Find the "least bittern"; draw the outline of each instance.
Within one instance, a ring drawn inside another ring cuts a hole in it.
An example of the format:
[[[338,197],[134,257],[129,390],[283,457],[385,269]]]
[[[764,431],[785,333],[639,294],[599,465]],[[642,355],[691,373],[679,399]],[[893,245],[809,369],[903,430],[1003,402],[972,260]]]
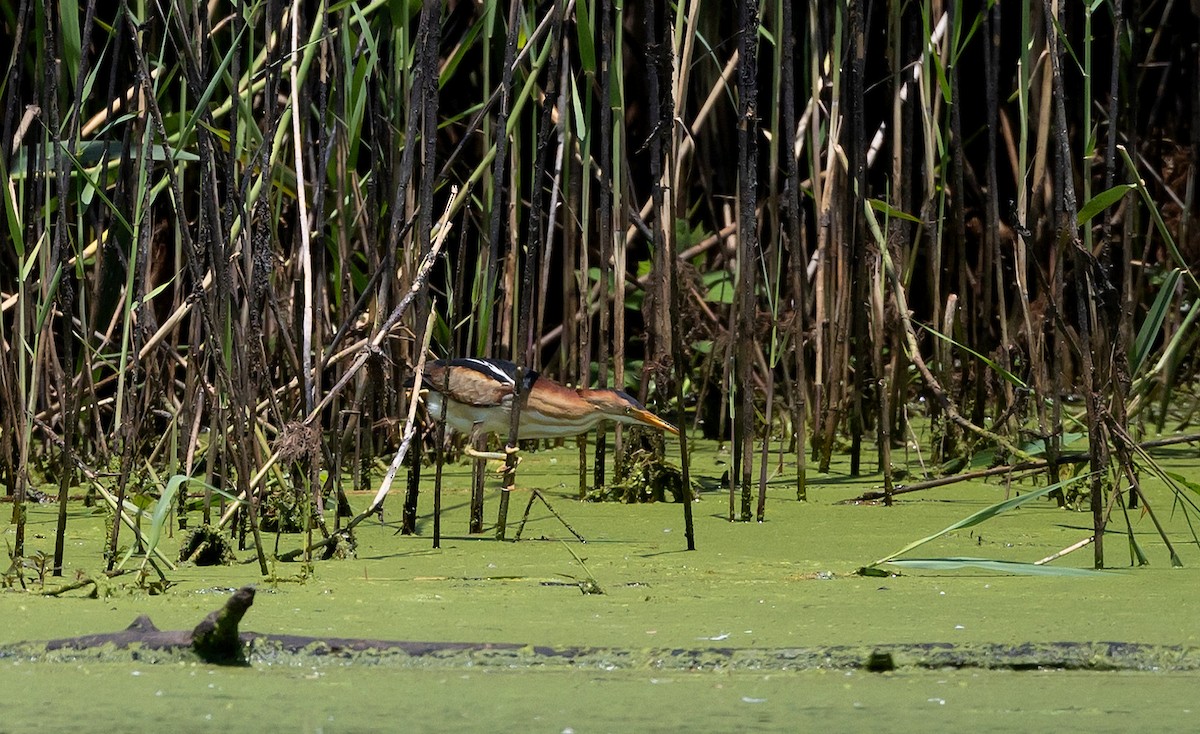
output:
[[[426,407],[432,419],[438,420],[444,407],[446,424],[458,432],[471,436],[489,432],[507,437],[516,386],[517,365],[505,360],[465,358],[435,361],[426,365],[423,377]],[[678,429],[649,411],[634,398],[621,390],[567,387],[527,370],[522,381],[524,401],[520,409],[518,440],[575,437],[590,430],[605,420],[650,427],[678,435]],[[487,453],[488,458],[499,458]]]

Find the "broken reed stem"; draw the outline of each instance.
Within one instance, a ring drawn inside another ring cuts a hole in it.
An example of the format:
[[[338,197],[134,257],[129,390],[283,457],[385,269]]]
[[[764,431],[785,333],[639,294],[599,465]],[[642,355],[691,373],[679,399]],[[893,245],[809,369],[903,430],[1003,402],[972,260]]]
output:
[[[448,218],[454,202],[461,193],[455,186],[451,192],[450,202],[438,223],[436,235],[429,251],[419,266],[409,290],[369,341],[360,348],[359,354],[340,379],[324,396],[321,401],[302,422],[306,425],[311,424],[367,363],[372,356],[380,353],[380,345],[392,332],[419,292],[425,288],[431,271],[451,228],[451,223]],[[248,484],[250,489],[257,487],[270,469],[279,459],[279,451],[274,451]],[[237,507],[235,502],[220,519],[217,527],[222,528],[229,522]],[[245,492],[239,494],[238,500],[245,500]]]

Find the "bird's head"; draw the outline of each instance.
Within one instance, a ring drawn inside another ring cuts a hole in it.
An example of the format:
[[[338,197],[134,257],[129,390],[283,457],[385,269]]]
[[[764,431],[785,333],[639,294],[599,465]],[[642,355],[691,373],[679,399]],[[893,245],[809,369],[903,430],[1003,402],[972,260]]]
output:
[[[679,436],[679,429],[650,412],[637,400],[622,390],[600,390],[587,390],[583,397],[599,412],[611,419],[622,423],[652,427]]]

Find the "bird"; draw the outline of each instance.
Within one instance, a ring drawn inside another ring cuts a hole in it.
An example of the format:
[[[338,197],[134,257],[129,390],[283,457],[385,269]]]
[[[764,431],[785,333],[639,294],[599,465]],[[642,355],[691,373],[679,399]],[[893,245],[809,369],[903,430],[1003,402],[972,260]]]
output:
[[[510,418],[517,386],[517,367],[513,362],[501,359],[456,358],[433,361],[425,365],[422,382],[425,406],[431,418],[436,421],[444,414],[445,423],[457,432],[470,436],[492,433],[507,437],[510,429]],[[565,386],[528,369],[523,375],[522,390],[524,401],[520,410],[518,440],[565,438],[586,433],[605,420],[650,427],[678,436],[679,429],[649,411],[638,401],[623,390],[575,388]],[[485,458],[503,458],[495,454],[477,452],[468,448],[468,454]]]

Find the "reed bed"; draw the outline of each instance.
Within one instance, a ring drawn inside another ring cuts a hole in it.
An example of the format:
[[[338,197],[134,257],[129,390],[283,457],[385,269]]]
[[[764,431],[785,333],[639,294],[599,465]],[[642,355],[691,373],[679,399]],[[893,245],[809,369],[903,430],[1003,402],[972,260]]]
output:
[[[852,473],[880,473],[885,503],[894,500],[898,468],[919,456],[919,472],[953,473],[986,455],[994,466],[1035,462],[1048,487],[1081,463],[1088,479],[1075,485],[1093,516],[1095,566],[1104,565],[1102,528],[1133,506],[1153,512],[1137,478],[1158,468],[1139,440],[1192,425],[1195,397],[1200,71],[1194,3],[1096,2],[716,2],[268,0],[249,2],[14,0],[0,9],[3,204],[6,226],[0,230],[0,477],[12,506],[13,559],[24,558],[24,507],[43,498],[61,507],[53,568],[61,570],[67,499],[75,486],[112,509],[109,570],[140,558],[145,572],[170,570],[154,528],[191,519],[252,542],[267,573],[265,528],[297,522],[308,551],[338,536],[348,504],[344,490],[377,487],[377,461],[399,467],[401,445],[442,450],[441,434],[414,435],[404,385],[425,355],[503,357],[567,382],[624,387],[695,436],[730,446],[729,520],[765,519],[768,477],[786,471],[805,500],[810,472],[828,471],[834,452],[849,452]],[[623,480],[624,435],[601,432],[580,455],[593,461],[595,486]],[[404,523],[412,531],[421,466],[414,457]],[[483,531],[482,480],[476,480],[471,532]]]

